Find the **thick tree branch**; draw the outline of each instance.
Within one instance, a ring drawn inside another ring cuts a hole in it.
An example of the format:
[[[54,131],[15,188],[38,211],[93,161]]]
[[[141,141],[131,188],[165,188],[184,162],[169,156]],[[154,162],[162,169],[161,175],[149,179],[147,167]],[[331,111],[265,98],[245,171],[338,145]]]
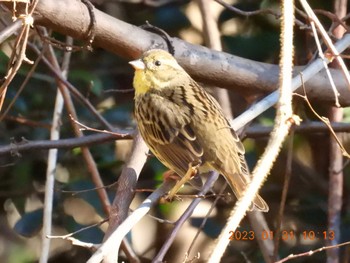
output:
[[[175,49],[175,56],[182,66],[196,79],[217,86],[236,90],[246,95],[268,93],[276,89],[278,83],[279,67],[275,65],[253,61],[188,43],[176,38],[172,38]],[[151,47],[166,47],[164,40],[158,35],[151,33],[112,17],[96,9],[95,14],[96,19],[95,36],[93,45],[103,48],[117,55],[130,59],[136,58],[145,50]],[[81,1],[58,0],[43,0],[38,3],[35,14],[35,23],[49,27],[60,33],[85,41],[90,22],[90,17],[86,6]],[[305,84],[310,99],[333,104],[334,100],[333,93],[328,83],[326,74],[322,71]],[[338,70],[330,70],[341,95],[340,102],[343,106],[350,105],[350,94],[342,73]],[[297,67],[296,72],[300,71],[302,67]]]

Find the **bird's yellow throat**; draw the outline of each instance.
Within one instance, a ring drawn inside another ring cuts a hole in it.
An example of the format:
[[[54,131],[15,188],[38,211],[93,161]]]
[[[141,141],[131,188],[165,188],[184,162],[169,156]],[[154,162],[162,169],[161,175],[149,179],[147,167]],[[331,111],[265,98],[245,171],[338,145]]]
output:
[[[134,76],[133,85],[135,89],[135,96],[138,96],[144,94],[150,89],[150,84],[148,80],[146,79],[144,71],[136,68]]]

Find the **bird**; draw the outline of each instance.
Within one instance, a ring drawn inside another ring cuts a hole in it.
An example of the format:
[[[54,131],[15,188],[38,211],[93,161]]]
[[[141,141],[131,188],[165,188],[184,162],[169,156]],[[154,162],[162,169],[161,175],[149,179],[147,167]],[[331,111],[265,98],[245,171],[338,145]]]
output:
[[[245,158],[245,148],[236,133],[230,126],[229,120],[225,117],[219,103],[184,70],[173,56],[165,50],[157,49],[150,49],[142,54],[141,58],[129,62],[134,69],[133,87],[135,91],[134,102],[134,115],[140,134],[153,154],[169,169],[184,179],[182,184],[187,181],[198,186],[198,175],[211,170],[215,170],[225,178],[236,197],[240,199],[251,180],[251,176]],[[257,194],[248,210],[267,212],[270,208],[261,196]]]

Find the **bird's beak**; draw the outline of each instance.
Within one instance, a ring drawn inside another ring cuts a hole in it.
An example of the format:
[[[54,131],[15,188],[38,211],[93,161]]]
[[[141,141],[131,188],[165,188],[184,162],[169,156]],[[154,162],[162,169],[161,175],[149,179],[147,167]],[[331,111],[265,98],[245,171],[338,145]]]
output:
[[[140,59],[132,61],[129,62],[129,64],[131,64],[134,69],[137,70],[144,70],[145,68],[145,66],[144,62]]]

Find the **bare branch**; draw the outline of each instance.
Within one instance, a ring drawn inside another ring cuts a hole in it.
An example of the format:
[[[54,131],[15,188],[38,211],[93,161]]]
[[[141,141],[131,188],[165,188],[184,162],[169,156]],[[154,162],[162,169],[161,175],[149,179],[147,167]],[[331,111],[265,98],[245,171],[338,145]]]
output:
[[[42,241],[40,259],[40,263],[45,263],[48,261],[49,257],[50,246],[51,240],[47,238],[47,235],[50,235],[52,230],[52,221],[53,203],[54,193],[55,177],[57,162],[57,157],[58,149],[50,149],[48,155],[48,163],[46,173],[45,193],[43,222],[42,237]],[[53,113],[52,124],[50,132],[50,140],[58,140],[60,137],[60,132],[61,116],[63,111],[64,103],[63,97],[59,89],[57,88],[56,96],[55,105]],[[61,69],[63,78],[67,78],[68,73],[71,54],[66,52],[63,61]],[[69,44],[73,43],[73,39],[71,37],[67,37],[66,41]]]
[[[278,66],[249,60],[221,52],[210,50],[204,47],[190,44],[179,39],[173,37],[172,42],[175,48],[175,55],[180,64],[184,67],[189,74],[199,81],[217,86],[236,90],[244,95],[259,94],[267,93],[273,91],[278,85],[278,78],[279,70]],[[129,59],[133,59],[140,56],[141,53],[157,43],[159,48],[166,47],[164,40],[158,35],[151,33],[107,15],[100,11],[95,9],[96,25],[94,46],[98,46],[118,55]],[[54,0],[43,0],[38,3],[35,15],[36,23],[47,26],[61,33],[70,35],[75,38],[80,39],[85,39],[87,30],[90,22],[89,15],[86,7],[79,1],[62,0],[58,2]],[[329,84],[324,82],[325,73],[320,73],[306,83],[306,88],[310,99],[321,101],[332,104],[334,103],[332,92],[329,88]],[[335,83],[341,96],[340,100],[340,104],[345,105],[350,105],[350,95],[347,84],[342,77],[343,73],[338,70],[329,70],[335,79]],[[295,67],[296,72],[300,71],[303,67]],[[86,31],[82,30],[84,27]]]
[[[342,237],[341,234],[341,215],[343,203],[343,196],[344,179],[343,166],[344,168],[343,156],[344,148],[342,148],[342,138],[336,139],[342,135],[333,133],[333,137],[330,135],[330,145],[329,158],[330,162],[329,169],[329,185],[328,208],[328,230],[333,230],[336,236],[335,236],[334,240],[327,240],[325,245],[337,245],[340,241]],[[347,0],[335,0],[334,3],[335,17],[345,17],[347,10]],[[343,115],[344,111],[343,108],[339,108],[331,107],[329,116],[331,121],[343,121]],[[335,263],[340,261],[340,252],[339,247],[327,250],[327,262],[331,262]],[[341,68],[344,72],[346,78],[349,79],[349,74],[341,57],[339,60],[335,60],[331,65],[335,68]],[[333,29],[333,33],[336,38],[341,38],[346,31],[346,27],[340,26],[341,24]],[[349,87],[350,89],[350,82]]]
[[[287,194],[289,189],[289,185],[292,173],[293,148],[294,132],[292,129],[289,139],[288,144],[288,148],[286,164],[286,169],[284,177],[283,189],[282,192],[280,205],[277,219],[275,235],[280,237],[282,225],[284,214],[285,206],[287,198]],[[278,252],[280,240],[277,237],[274,241],[274,248],[273,259],[275,262],[278,258]]]
[[[350,158],[350,154],[348,153],[338,137],[335,132],[331,126],[329,119],[325,117],[319,115],[316,111],[312,106],[307,96],[303,96],[298,94],[296,95],[304,99],[307,103],[312,112],[314,113],[316,117],[326,125],[333,137],[340,149],[343,155],[347,157],[348,158]]]
[[[279,91],[276,91],[265,97],[263,100],[262,100],[252,106],[239,116],[232,121],[231,122],[231,126],[236,130],[242,127],[253,119],[272,106],[277,102],[279,95]],[[313,62],[308,66],[301,72],[298,74],[302,74],[303,78],[303,82],[300,77],[301,76],[296,75],[292,81],[292,91],[297,90],[303,83],[311,80],[314,81],[313,76],[318,76],[316,75],[323,67],[323,60],[319,58]],[[338,50],[339,53],[346,49],[350,44],[350,34],[348,34],[334,45]],[[308,90],[304,91],[309,95],[311,95]],[[328,60],[328,64],[332,61]],[[333,97],[333,92],[331,96]],[[332,74],[332,70],[330,70]]]
[[[350,245],[350,240],[349,242],[345,242],[337,245],[323,247],[315,250],[311,250],[303,253],[297,254],[292,254],[283,259],[276,262],[274,263],[283,263],[292,259],[303,257],[310,256],[316,253],[326,250],[337,248],[344,246],[346,246]]]
[[[9,145],[0,147],[0,156],[12,155],[17,156],[24,152],[40,150],[57,149],[71,149],[77,147],[86,146],[90,146],[108,142],[112,142],[116,140],[123,139],[132,139],[132,135],[128,133],[122,134],[112,133],[114,134],[97,134],[84,136],[77,138],[64,139],[56,140],[50,140],[32,141],[22,138],[22,142],[13,142]]]
[[[267,146],[261,158],[252,172],[252,180],[245,192],[242,198],[238,200],[228,222],[219,237],[215,248],[211,254],[208,262],[219,262],[223,255],[230,240],[229,240],[228,236],[229,231],[235,231],[244,216],[247,209],[252,202],[263,183],[267,177],[274,162],[279,152],[284,139],[288,133],[290,127],[294,121],[293,117],[291,104],[292,98],[292,91],[291,82],[292,78],[293,44],[294,7],[294,1],[284,0],[282,3],[281,41],[282,43],[280,64],[281,68],[280,83],[280,97],[278,103],[277,112],[275,120],[275,125]]]
[[[191,203],[186,210],[177,221],[171,233],[154,259],[155,262],[160,262],[164,261],[164,257],[171,245],[173,243],[176,236],[181,227],[192,214],[194,210],[202,199],[200,198],[195,198]],[[217,172],[211,172],[211,174],[200,192],[199,195],[205,195],[211,188],[217,179],[219,175]]]
[[[114,231],[96,252],[92,256],[87,262],[90,263],[99,263],[103,260],[107,263],[117,262],[118,254],[118,249],[120,245],[123,238],[140,219],[147,214],[150,208],[150,204],[154,204],[156,202],[164,195],[175,185],[174,182],[169,180],[164,183],[145,200],[131,215],[127,217],[125,221],[118,227],[118,231]],[[111,256],[107,258],[106,256]]]
[[[350,89],[350,75],[343,60],[339,54],[337,49],[334,46],[330,38],[327,33],[307,2],[308,1],[300,0],[301,3],[304,9],[308,15],[313,21],[317,27],[321,32],[326,45],[331,52],[333,57],[338,61],[339,65],[343,72],[349,89]]]

